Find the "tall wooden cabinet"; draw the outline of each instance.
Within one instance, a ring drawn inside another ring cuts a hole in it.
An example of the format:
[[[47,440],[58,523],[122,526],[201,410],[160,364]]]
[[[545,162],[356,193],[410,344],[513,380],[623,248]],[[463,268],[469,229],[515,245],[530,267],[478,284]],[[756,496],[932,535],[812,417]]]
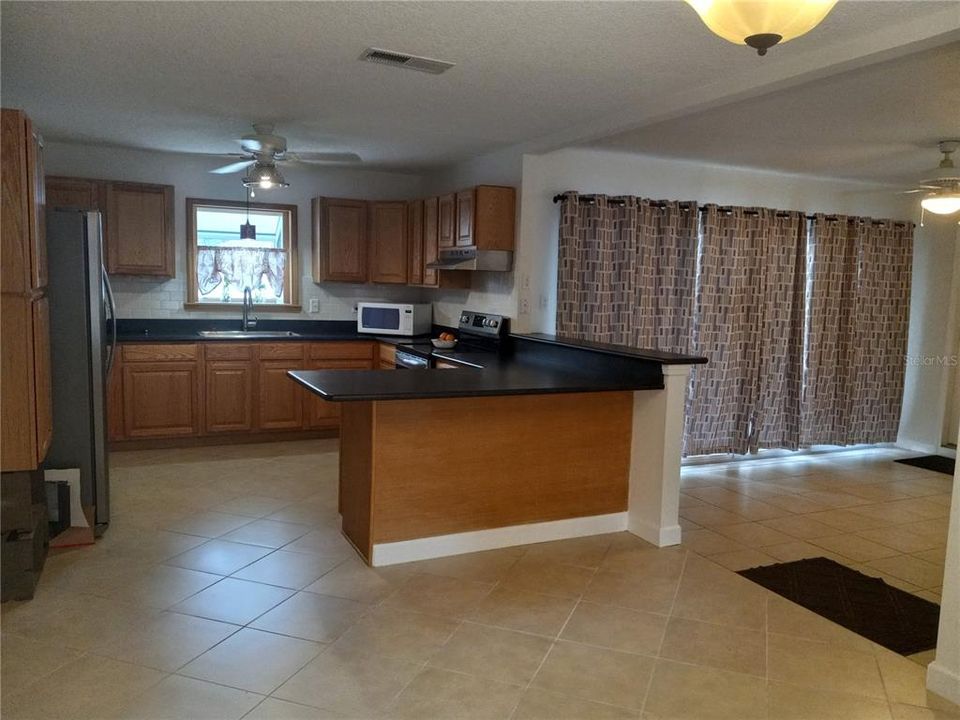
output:
[[[52,422],[48,302],[46,296],[47,272],[46,268],[45,205],[41,139],[35,131],[29,118],[20,110],[3,109],[0,115],[0,161],[2,165],[2,207],[0,213],[0,326],[2,330],[2,369],[0,377],[4,397],[0,409],[0,469],[8,471],[37,469],[46,455],[52,434]]]
[[[105,265],[109,274],[175,277],[174,206],[174,186],[166,185],[57,176],[46,178],[47,206],[100,211],[105,245]]]

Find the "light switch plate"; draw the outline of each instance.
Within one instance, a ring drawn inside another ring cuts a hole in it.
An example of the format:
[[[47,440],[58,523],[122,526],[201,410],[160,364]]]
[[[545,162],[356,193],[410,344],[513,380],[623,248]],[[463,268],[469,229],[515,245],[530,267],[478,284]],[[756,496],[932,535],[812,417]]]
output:
[[[319,298],[310,298],[308,305],[308,313],[315,313],[319,312]]]

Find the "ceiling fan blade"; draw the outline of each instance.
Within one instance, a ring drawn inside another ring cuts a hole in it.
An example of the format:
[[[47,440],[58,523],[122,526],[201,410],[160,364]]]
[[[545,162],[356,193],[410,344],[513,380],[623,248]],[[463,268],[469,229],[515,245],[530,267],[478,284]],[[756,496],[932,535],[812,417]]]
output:
[[[254,158],[242,161],[233,163],[208,171],[215,174],[229,174],[243,170],[252,165],[257,161]]]
[[[298,162],[308,164],[347,163],[358,163],[362,162],[360,156],[354,153],[320,152],[286,152],[286,161]]]

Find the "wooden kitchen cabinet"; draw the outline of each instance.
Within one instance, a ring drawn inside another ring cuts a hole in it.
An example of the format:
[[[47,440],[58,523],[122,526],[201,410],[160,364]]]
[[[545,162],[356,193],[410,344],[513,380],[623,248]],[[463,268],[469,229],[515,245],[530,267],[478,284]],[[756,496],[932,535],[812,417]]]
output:
[[[375,283],[388,284],[406,284],[408,280],[407,219],[407,204],[403,202],[370,202],[369,207],[369,280]]]
[[[174,212],[174,187],[167,185],[57,176],[47,178],[45,187],[48,207],[68,208],[100,212],[105,246],[105,263],[108,273],[117,274],[168,277],[175,277]]]
[[[257,418],[257,428],[261,430],[277,430],[300,429],[303,425],[303,388],[286,375],[289,370],[304,369],[304,347],[302,343],[263,343],[258,345],[259,358],[257,384],[258,405]]]
[[[2,327],[3,358],[0,382],[3,392],[3,401],[0,405],[0,468],[3,472],[35,470],[46,456],[52,434],[52,422],[48,301],[45,294],[47,282],[42,153],[42,143],[29,118],[20,110],[3,109],[0,115],[0,181],[2,185],[2,206],[0,210],[0,323]]]
[[[421,285],[427,287],[453,289],[464,289],[470,287],[471,276],[469,271],[447,270],[440,270],[426,266],[438,260],[439,242],[439,213],[440,197],[431,197],[423,201],[423,213],[421,238],[422,248],[421,252],[423,271]]]
[[[159,362],[125,362],[122,369],[124,408],[124,435],[128,438],[147,438],[189,436],[199,435],[200,429],[200,387],[198,362],[163,361]]]
[[[315,342],[308,347],[306,369],[311,370],[337,369],[352,370],[373,370],[374,358],[373,352],[375,345],[369,342]],[[327,401],[304,389],[305,397],[305,423],[308,428],[339,428],[340,403]]]
[[[354,200],[327,198],[314,198],[312,202],[312,228],[313,278],[315,282],[335,281],[340,282],[365,283],[368,277],[367,255],[368,251],[367,232],[367,203],[361,200]]]
[[[407,223],[408,267],[408,283],[412,285],[420,285],[424,283],[425,266],[424,251],[424,200],[415,200],[407,203]]]
[[[453,193],[438,197],[438,246],[441,248],[453,248],[456,244],[456,197]]]
[[[396,369],[396,347],[388,343],[378,343],[378,360],[377,364],[379,369],[391,370]]]
[[[105,191],[105,182],[98,180],[69,177],[50,176],[46,178],[45,188],[48,207],[101,211],[105,210],[105,201],[103,196]]]
[[[457,220],[456,246],[461,247],[477,247],[484,250],[494,250],[513,251],[515,243],[516,205],[516,190],[511,187],[480,185],[457,193],[456,198]]]
[[[139,183],[109,182],[106,188],[106,253],[108,273],[168,277],[175,276],[174,219],[174,188],[168,185],[151,185]]]
[[[206,433],[247,432],[254,430],[255,347],[251,345],[212,345],[205,346],[204,385],[205,408],[204,427]]]

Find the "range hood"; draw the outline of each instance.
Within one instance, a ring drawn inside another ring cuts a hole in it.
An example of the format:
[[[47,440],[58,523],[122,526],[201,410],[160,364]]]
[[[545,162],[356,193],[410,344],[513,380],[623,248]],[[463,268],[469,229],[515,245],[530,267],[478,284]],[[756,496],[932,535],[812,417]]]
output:
[[[475,246],[455,248],[439,248],[438,253],[438,259],[426,265],[429,269],[482,271],[493,271],[506,272],[512,269],[513,252],[502,250],[480,250]]]

